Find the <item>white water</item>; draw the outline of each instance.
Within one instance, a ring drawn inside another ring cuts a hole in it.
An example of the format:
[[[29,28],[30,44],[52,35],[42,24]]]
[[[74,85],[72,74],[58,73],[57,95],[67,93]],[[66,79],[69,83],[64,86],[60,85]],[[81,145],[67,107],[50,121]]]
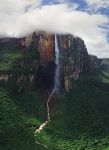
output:
[[[54,94],[54,90],[53,89],[48,98],[46,107],[47,111],[47,119],[44,123],[43,122],[37,130],[36,128],[35,134],[38,133],[40,133],[46,125],[49,121],[50,123],[50,118],[51,120],[50,116],[50,112],[49,103],[52,98]]]
[[[41,124],[39,128],[35,130],[35,136],[36,138],[36,135],[42,131],[46,125],[50,122],[51,118],[50,117],[50,113],[49,102],[51,101],[54,94],[54,89],[53,89],[48,98],[46,107],[47,111],[47,120],[43,123]],[[35,137],[36,143],[39,145],[41,145],[47,149],[49,148],[44,144],[40,143]]]
[[[58,44],[57,35],[55,35],[55,60],[56,68],[55,73],[54,86],[54,90],[56,93],[59,92],[60,87],[60,83],[59,80],[60,82],[59,76],[59,72],[60,68],[59,63],[59,49]]]
[[[55,59],[56,57],[55,61],[56,67],[55,74],[54,83],[54,87],[48,98],[46,107],[47,111],[47,120],[43,123],[41,124],[39,128],[35,130],[35,137],[36,135],[36,134],[41,132],[47,124],[51,121],[50,112],[49,102],[51,101],[54,94],[54,93],[58,93],[59,91],[60,86],[60,82],[58,81],[60,81],[59,76],[59,67],[60,69],[59,62],[59,50],[58,46],[57,35],[55,35]],[[38,142],[36,138],[36,143],[41,145],[45,147],[46,149],[47,147],[47,146],[43,144],[42,145],[39,141]]]

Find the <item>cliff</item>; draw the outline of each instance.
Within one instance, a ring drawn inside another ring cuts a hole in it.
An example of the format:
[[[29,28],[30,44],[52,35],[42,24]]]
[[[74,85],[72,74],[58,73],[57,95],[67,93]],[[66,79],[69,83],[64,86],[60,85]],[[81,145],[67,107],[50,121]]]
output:
[[[35,87],[35,83],[37,75],[38,69],[38,59],[39,57],[38,52],[33,49],[28,49],[22,46],[21,41],[21,39],[5,38],[7,39],[0,39],[0,83],[4,85],[5,86],[10,85],[8,86],[12,88],[15,90],[17,89],[19,92],[25,89],[29,90],[30,89],[34,87]]]
[[[58,39],[59,43],[60,55],[61,73],[61,77],[64,77],[64,84],[66,89],[67,89],[68,91],[71,86],[72,82],[70,81],[75,80],[76,80],[80,77],[81,73],[84,73],[90,71],[90,59],[85,45],[83,40],[77,37],[75,37],[71,35],[59,35]]]
[[[99,68],[102,62],[102,59],[98,58],[98,57],[93,55],[89,55],[90,57],[91,64],[90,67],[91,65],[91,70]]]
[[[53,88],[54,82],[55,71],[56,67],[55,60],[55,36],[54,34],[50,34],[43,32],[41,32],[37,33],[33,33],[28,36],[24,38],[18,39],[0,39],[0,43],[1,47],[0,46],[1,59],[1,63],[0,70],[1,74],[0,81],[4,80],[8,81],[11,75],[11,77],[16,76],[14,77],[16,84],[20,84],[24,83],[24,88],[27,82],[26,87],[30,85],[33,80],[33,84],[37,87],[38,86],[41,88],[49,89]],[[79,38],[72,35],[57,35],[59,51],[59,57],[60,71],[59,69],[60,75],[60,89],[64,89],[69,90],[70,87],[72,83],[72,80],[76,80],[79,78],[80,74],[86,72],[90,71],[90,59],[85,45],[83,40]],[[6,53],[8,51],[8,59],[4,51],[4,49]],[[7,68],[2,67],[7,65]],[[15,57],[16,53],[18,56]],[[12,50],[9,49],[12,48]],[[13,59],[14,56],[14,61]]]

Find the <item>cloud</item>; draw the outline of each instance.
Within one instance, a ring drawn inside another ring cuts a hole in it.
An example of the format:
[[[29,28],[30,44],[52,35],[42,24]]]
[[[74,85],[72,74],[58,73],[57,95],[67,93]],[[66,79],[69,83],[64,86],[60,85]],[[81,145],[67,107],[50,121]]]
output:
[[[109,0],[85,0],[85,1],[90,8],[91,9],[95,10],[96,11],[97,11],[101,8],[109,8]]]
[[[78,11],[75,9],[78,7],[68,7],[70,6],[66,4],[62,4],[42,5],[41,7],[41,1],[31,0],[21,0],[23,1],[15,0],[10,0],[6,3],[7,0],[4,0],[0,6],[0,34],[3,38],[3,36],[17,37],[24,36],[34,31],[37,31],[44,30],[48,32],[57,33],[55,32],[62,33],[70,33],[80,37],[84,40],[88,49],[89,53],[94,54],[100,57],[109,57],[109,44],[106,39],[107,35],[107,29],[102,27],[109,23],[109,19],[108,18],[104,16],[99,14],[99,15],[95,14],[91,15],[86,12]]]

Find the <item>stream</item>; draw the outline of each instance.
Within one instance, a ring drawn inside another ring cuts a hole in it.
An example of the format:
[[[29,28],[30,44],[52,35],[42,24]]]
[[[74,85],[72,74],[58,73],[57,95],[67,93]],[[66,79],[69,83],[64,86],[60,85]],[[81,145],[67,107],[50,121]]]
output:
[[[47,124],[49,121],[50,123],[51,118],[50,117],[50,112],[49,103],[52,99],[53,96],[55,92],[56,91],[52,90],[51,94],[50,94],[48,99],[47,102],[46,108],[47,110],[47,120],[43,123],[41,124],[39,128],[35,130],[35,134],[40,133]]]
[[[52,90],[52,91],[49,96],[48,98],[46,107],[47,111],[47,120],[39,126],[39,128],[35,130],[35,137],[36,135],[36,134],[40,133],[44,128],[50,121],[51,120],[50,115],[50,110],[49,103],[52,99],[53,96],[55,92],[55,90]],[[47,146],[41,143],[36,139],[35,139],[37,144],[41,145],[46,148],[47,148]]]

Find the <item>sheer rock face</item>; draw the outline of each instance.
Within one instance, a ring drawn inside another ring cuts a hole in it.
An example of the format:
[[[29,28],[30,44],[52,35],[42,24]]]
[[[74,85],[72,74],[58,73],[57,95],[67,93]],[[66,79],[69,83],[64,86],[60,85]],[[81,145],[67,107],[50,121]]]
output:
[[[50,61],[54,61],[55,56],[54,49],[55,45],[54,44],[55,42],[54,35],[45,34],[41,34],[40,37],[38,45],[40,46],[38,46],[38,50],[40,53],[40,65],[46,64],[50,62]]]
[[[73,80],[77,80],[82,72],[86,72],[90,70],[90,60],[84,41],[79,38],[75,37],[72,35],[57,35],[60,57],[59,59],[60,63],[60,75],[61,89],[65,87],[68,91],[71,86],[71,81]],[[44,32],[39,32],[41,33],[36,33],[33,37],[30,35],[31,38],[26,37],[25,41],[28,41],[29,44],[26,44],[30,46],[31,44],[29,43],[35,43],[35,41],[37,41],[36,44],[37,43],[35,47],[39,51],[40,55],[39,64],[39,78],[41,77],[40,81],[49,87],[53,87],[54,78],[55,72],[55,35],[51,34],[48,34]],[[29,41],[26,39],[30,39]]]
[[[60,69],[60,79],[61,87],[59,88],[68,90],[71,86],[72,80],[77,80],[82,72],[85,72],[90,70],[90,60],[84,41],[79,38],[75,37],[72,35],[57,35],[59,50],[60,55],[59,59]],[[36,76],[39,86],[40,86],[43,88],[49,89],[53,88],[54,83],[55,69],[56,68],[55,61],[55,35],[46,33],[44,32],[41,32],[37,33],[33,33],[26,37],[21,39],[17,39],[17,42],[19,46],[23,48],[24,54],[27,53],[31,55],[31,52],[37,53],[39,54],[37,58],[35,59],[35,58],[32,60],[31,58],[31,63],[33,60],[37,61],[38,67],[37,66],[38,70],[37,78]],[[31,75],[30,79],[31,81],[33,77],[32,74]],[[30,72],[31,72],[31,68],[30,67]],[[23,64],[27,64],[26,62]],[[20,80],[19,78],[18,82]],[[29,72],[28,75],[30,74]]]
[[[48,34],[44,32],[38,32],[40,33],[35,33],[31,34],[28,36],[22,39],[20,39],[20,43],[22,47],[24,47],[28,49],[32,49],[31,48],[39,52],[40,53],[40,57],[39,61],[41,66],[48,64],[50,61],[54,61],[55,57],[55,51],[54,53],[55,49],[54,51],[55,45],[55,38],[53,34]]]
[[[64,84],[66,89],[69,90],[69,87],[70,89],[72,82],[70,81],[74,80],[77,80],[82,72],[86,72],[90,70],[90,60],[86,47],[84,43],[84,41],[79,38],[77,38],[71,35],[59,35],[58,37],[60,53],[60,62],[61,68],[60,66],[61,72],[60,70],[61,74],[61,79],[64,73]]]
[[[48,34],[44,32],[40,32],[38,33],[34,33],[23,39],[23,45],[21,46],[28,48],[26,49],[31,49],[31,46],[33,50],[34,48],[39,54],[39,58],[38,62],[39,62],[38,72],[37,83],[38,81],[38,86],[40,86],[40,88],[49,89],[53,88],[54,83],[55,67],[55,37],[53,34]],[[21,45],[22,43],[22,38],[21,40]]]

